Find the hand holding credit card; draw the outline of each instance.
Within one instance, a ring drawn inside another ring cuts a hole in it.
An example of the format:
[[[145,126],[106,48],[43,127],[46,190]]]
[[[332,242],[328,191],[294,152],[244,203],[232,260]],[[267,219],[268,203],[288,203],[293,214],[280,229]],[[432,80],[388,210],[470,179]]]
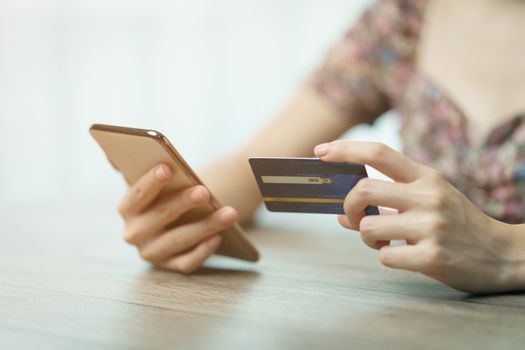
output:
[[[253,157],[249,159],[250,164],[256,179],[265,204],[269,211],[282,212],[316,213],[331,214],[344,214],[343,204],[348,192],[356,185],[359,180],[368,176],[364,165],[348,163],[332,163],[324,162],[317,158],[276,158]],[[370,206],[365,209],[365,215],[379,215],[378,207]]]

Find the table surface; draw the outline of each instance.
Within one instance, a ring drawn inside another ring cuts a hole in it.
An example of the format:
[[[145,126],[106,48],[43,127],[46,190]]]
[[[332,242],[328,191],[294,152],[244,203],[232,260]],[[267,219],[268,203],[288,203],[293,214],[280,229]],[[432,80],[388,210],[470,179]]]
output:
[[[262,260],[255,265],[227,259],[213,259],[197,274],[186,276],[152,269],[138,258],[136,251],[121,240],[121,224],[114,210],[105,203],[100,205],[38,205],[0,208],[0,349],[204,349],[278,349],[336,348],[441,349],[523,349],[525,345],[525,298],[521,293],[490,296],[465,295],[417,274],[383,268],[377,261],[377,253],[365,247],[354,233],[325,224],[327,219],[301,215],[274,216],[272,221],[250,231],[250,237],[262,252]]]

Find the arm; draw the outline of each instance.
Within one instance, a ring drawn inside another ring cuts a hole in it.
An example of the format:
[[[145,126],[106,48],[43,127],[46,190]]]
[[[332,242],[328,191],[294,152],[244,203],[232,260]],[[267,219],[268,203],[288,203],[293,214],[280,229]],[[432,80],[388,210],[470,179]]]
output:
[[[127,242],[137,247],[142,258],[160,268],[186,273],[194,272],[219,246],[221,239],[219,232],[236,222],[248,222],[260,202],[258,191],[249,166],[247,158],[252,155],[287,155],[291,156],[310,155],[312,147],[317,143],[333,139],[355,123],[309,88],[302,88],[294,96],[281,112],[259,133],[248,143],[238,151],[209,166],[199,173],[202,179],[223,204],[227,205],[209,216],[198,221],[178,225],[177,221],[187,211],[209,201],[209,191],[203,186],[194,186],[179,192],[162,195],[163,189],[169,182],[174,170],[162,164],[152,169],[129,188],[120,205],[119,209],[125,223],[124,237]]]
[[[252,140],[242,147],[236,152],[227,156],[223,159],[204,168],[199,174],[204,182],[223,204],[231,205],[238,210],[240,223],[247,223],[261,201],[260,195],[248,161],[249,156],[313,156],[312,152],[313,146],[319,143],[332,140],[358,122],[345,115],[332,104],[322,97],[310,87],[306,86],[299,89],[284,107],[268,124],[264,129],[254,136]]]
[[[378,23],[390,28],[391,34],[401,36],[407,31],[400,4],[390,1],[379,1],[365,12],[361,18],[328,52],[320,67],[310,76],[309,83],[302,86],[267,126],[237,152],[204,169],[201,174],[204,181],[223,203],[231,205],[239,211],[240,223],[247,223],[261,200],[258,190],[247,160],[251,156],[312,156],[313,145],[335,139],[342,133],[358,123],[372,123],[377,117],[391,108],[388,95],[384,90],[383,78],[387,75],[383,67],[390,67],[392,62],[388,61],[386,65],[380,60],[382,48],[391,47],[391,35],[385,35]],[[231,181],[233,175],[236,181]]]
[[[268,125],[249,142],[238,150],[199,172],[201,178],[223,204],[230,205],[197,222],[178,224],[179,218],[188,210],[209,201],[209,193],[205,187],[199,186],[166,197],[161,194],[172,175],[171,169],[162,167],[153,169],[129,189],[121,204],[121,213],[125,222],[125,240],[137,247],[141,257],[159,267],[186,273],[195,271],[219,246],[221,237],[218,233],[235,222],[248,223],[261,199],[248,163],[249,156],[310,156],[315,144],[333,139],[352,126],[360,122],[370,123],[390,107],[386,96],[380,87],[381,83],[377,78],[382,76],[380,66],[374,59],[376,48],[381,47],[380,40],[370,40],[376,36],[374,16],[382,16],[384,6],[391,6],[385,2],[380,2],[380,6],[367,12],[355,27],[330,51],[322,65],[298,91]]]

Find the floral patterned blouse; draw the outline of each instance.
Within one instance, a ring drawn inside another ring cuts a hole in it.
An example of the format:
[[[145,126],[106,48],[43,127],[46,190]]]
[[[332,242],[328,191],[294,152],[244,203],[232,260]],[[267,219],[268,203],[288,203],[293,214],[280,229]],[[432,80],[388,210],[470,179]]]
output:
[[[405,154],[412,159],[438,170],[456,187],[488,215],[509,223],[525,223],[525,113],[493,129],[484,141],[477,146],[471,145],[466,133],[466,117],[454,102],[419,71],[414,62],[425,2],[424,0],[381,0],[365,12],[359,21],[329,53],[320,68],[314,72],[309,81],[317,91],[346,114],[360,122],[372,124],[376,118],[386,111],[395,109],[401,121],[401,137]]]

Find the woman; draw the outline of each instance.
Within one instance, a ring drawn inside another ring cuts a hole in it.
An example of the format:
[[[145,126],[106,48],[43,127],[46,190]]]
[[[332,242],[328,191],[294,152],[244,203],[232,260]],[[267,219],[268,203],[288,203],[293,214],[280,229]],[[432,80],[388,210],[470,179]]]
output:
[[[521,33],[525,33],[525,2],[516,0],[383,0],[371,7],[341,41],[330,51],[321,67],[302,85],[283,110],[248,144],[229,156],[203,170],[202,178],[227,206],[201,221],[177,226],[177,218],[187,210],[209,200],[208,190],[200,185],[158,199],[158,194],[173,174],[166,165],[158,165],[131,187],[121,204],[120,211],[126,222],[125,239],[138,247],[142,257],[157,266],[185,273],[193,272],[214,252],[220,243],[218,232],[237,221],[248,222],[261,200],[246,160],[251,155],[280,156],[309,156],[316,143],[315,154],[325,161],[366,163],[392,178],[395,182],[367,179],[362,181],[348,194],[344,205],[346,215],[338,217],[342,226],[359,231],[364,242],[372,248],[379,249],[379,259],[386,266],[420,272],[459,290],[470,292],[493,292],[525,289],[525,226],[517,224],[525,221],[525,124],[525,70],[525,47]],[[326,143],[358,123],[372,123],[381,113],[395,109],[401,119],[404,156],[381,144],[340,141]],[[393,209],[384,215],[363,217],[363,209],[369,205],[377,205]],[[390,247],[389,240],[406,240],[406,245]],[[164,228],[173,222],[176,226],[169,230]]]

